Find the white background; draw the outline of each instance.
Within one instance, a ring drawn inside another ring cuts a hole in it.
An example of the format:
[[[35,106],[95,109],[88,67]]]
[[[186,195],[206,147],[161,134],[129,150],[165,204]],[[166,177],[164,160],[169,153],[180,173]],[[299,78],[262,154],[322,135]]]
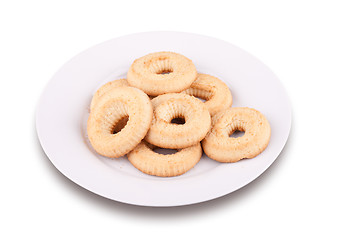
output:
[[[340,1],[169,1],[42,1],[33,0],[29,1],[0,1],[0,89],[1,119],[0,130],[1,152],[0,181],[1,192],[0,203],[0,239],[115,239],[188,239],[204,238],[251,239],[344,239],[345,205],[344,107],[345,55],[345,8]],[[197,33],[223,39],[248,51],[268,65],[281,80],[286,88],[292,103],[293,113],[292,129],[287,145],[278,159],[262,176],[244,188],[219,199],[196,205],[174,208],[152,208],[131,206],[102,198],[79,187],[65,178],[51,164],[40,147],[35,130],[35,110],[39,97],[52,75],[70,58],[89,47],[115,37],[137,32],[168,30]]]

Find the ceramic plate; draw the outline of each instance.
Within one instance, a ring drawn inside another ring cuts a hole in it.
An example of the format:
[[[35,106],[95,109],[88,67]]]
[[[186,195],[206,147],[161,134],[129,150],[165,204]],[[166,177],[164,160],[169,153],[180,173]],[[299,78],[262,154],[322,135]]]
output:
[[[40,99],[36,114],[36,124],[38,136],[45,152],[56,168],[72,181],[90,191],[107,198],[126,203],[145,206],[173,206],[186,205],[211,200],[232,192],[244,186],[254,180],[272,164],[282,150],[289,135],[291,120],[291,110],[289,101],[285,90],[281,83],[271,70],[257,59],[243,50],[224,41],[209,37],[189,33],[171,32],[151,32],[128,35],[108,41],[90,48],[70,60],[55,74],[46,87]],[[126,158],[111,159],[103,157],[95,153],[87,140],[86,123],[89,112],[89,105],[94,92],[103,84],[109,81],[126,77],[126,73],[133,60],[149,53],[158,51],[171,51],[183,54],[194,62],[198,71],[216,76],[226,83],[232,91],[234,107],[242,106],[255,108],[264,114],[270,122],[272,133],[270,143],[265,151],[253,159],[243,160],[236,163],[219,163],[203,155],[199,163],[187,173],[177,177],[164,178],[147,175],[134,168]]]

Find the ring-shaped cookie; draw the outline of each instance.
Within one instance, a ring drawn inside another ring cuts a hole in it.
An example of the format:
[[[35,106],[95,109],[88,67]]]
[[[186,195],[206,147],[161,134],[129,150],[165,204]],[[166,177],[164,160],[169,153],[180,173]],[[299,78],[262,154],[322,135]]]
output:
[[[132,87],[118,87],[110,90],[99,99],[97,105],[90,114],[88,119],[87,128],[88,137],[93,148],[100,154],[107,157],[119,157],[124,155],[133,149],[145,136],[151,123],[153,110],[151,102],[148,96],[140,90]],[[128,118],[127,124],[118,132],[116,132],[116,125],[124,118]]]
[[[147,174],[152,175],[163,177],[168,177],[177,176],[183,174],[195,166],[199,161],[201,157],[202,153],[201,143],[198,143],[190,147],[178,150],[176,153],[164,155],[153,151],[153,149],[156,147],[143,141],[133,150],[127,154],[128,159],[137,169]]]
[[[90,111],[92,111],[99,99],[101,97],[110,90],[114,88],[120,87],[129,86],[129,85],[126,79],[119,79],[107,83],[103,85],[99,88],[97,90],[94,94],[90,104]]]
[[[244,158],[253,158],[262,152],[267,146],[270,139],[271,129],[268,121],[264,115],[255,109],[236,107],[221,112],[212,117],[212,128],[205,138],[202,142],[203,150],[208,157],[220,162],[236,162]],[[236,131],[244,132],[243,136],[235,138],[230,136]]]
[[[204,104],[205,104],[209,111],[211,116],[227,108],[231,107],[232,103],[232,95],[230,90],[226,84],[219,79],[213,76],[207,74],[203,74],[199,73],[196,80],[192,84],[190,87],[182,92],[205,100]]]
[[[210,129],[211,123],[210,115],[203,102],[192,96],[180,93],[171,93],[158,96],[151,100],[154,111],[152,122],[149,130],[145,138],[146,141],[158,147],[175,149],[184,148],[194,145],[202,140]],[[183,124],[178,124],[174,123],[174,119],[182,119]]]
[[[127,76],[127,80],[130,85],[139,88],[149,95],[154,96],[167,93],[180,92],[188,88],[197,77],[197,71],[192,61],[184,56],[183,55],[171,52],[158,52],[156,53],[152,53],[135,60],[130,67]]]
[[[107,83],[101,86],[94,94],[92,100],[90,104],[90,111],[92,111],[95,107],[97,104],[99,99],[110,90],[116,88],[120,87],[129,86],[129,85],[126,79],[119,79]],[[118,132],[127,124],[128,118],[129,117],[124,117],[117,123],[114,129],[114,132]]]

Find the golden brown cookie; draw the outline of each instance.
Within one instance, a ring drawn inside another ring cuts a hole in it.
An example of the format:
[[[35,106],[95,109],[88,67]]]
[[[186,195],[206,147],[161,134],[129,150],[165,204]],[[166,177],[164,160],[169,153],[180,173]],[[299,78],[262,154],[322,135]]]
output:
[[[231,108],[218,113],[212,118],[212,128],[205,138],[202,142],[203,150],[208,157],[220,162],[236,162],[244,158],[253,158],[262,152],[268,145],[270,138],[271,131],[269,123],[265,116],[258,111],[251,108],[237,107],[235,108]],[[230,136],[236,131],[244,132],[243,136],[236,138]]]
[[[198,143],[190,147],[178,150],[178,153],[164,155],[153,151],[154,146],[143,141],[133,150],[127,154],[129,161],[139,170],[147,174],[152,175],[163,177],[168,177],[177,176],[183,174],[195,166],[199,161],[202,155],[202,151],[200,143]]]
[[[150,128],[145,138],[146,141],[156,146],[173,149],[184,148],[194,145],[201,141],[205,136],[209,130],[211,125],[211,119],[208,111],[203,102],[192,96],[180,93],[171,93],[158,96],[151,100],[153,105],[154,113]]]
[[[94,149],[100,154],[107,157],[119,157],[124,155],[133,149],[145,136],[151,123],[153,111],[151,102],[148,96],[140,90],[132,87],[118,87],[110,90],[99,99],[96,106],[91,112],[88,119],[87,127],[87,131],[90,142]],[[122,129],[118,126],[118,122],[123,123],[127,117],[128,120]]]
[[[126,79],[119,79],[107,83],[103,85],[97,90],[93,96],[90,106],[90,110],[92,111],[95,105],[98,101],[101,96],[102,96],[110,90],[114,88],[120,87],[129,86],[129,85]]]
[[[232,103],[232,95],[227,85],[219,79],[213,76],[207,74],[203,74],[199,73],[196,80],[192,84],[190,87],[182,92],[205,100],[204,104],[205,104],[209,111],[212,116],[218,112],[231,107]]]
[[[152,53],[135,60],[131,66],[127,74],[127,79],[129,84],[142,90],[149,95],[154,96],[167,93],[180,92],[189,87],[196,78],[197,74],[196,68],[191,60],[180,54],[169,52],[158,52],[156,53]]]

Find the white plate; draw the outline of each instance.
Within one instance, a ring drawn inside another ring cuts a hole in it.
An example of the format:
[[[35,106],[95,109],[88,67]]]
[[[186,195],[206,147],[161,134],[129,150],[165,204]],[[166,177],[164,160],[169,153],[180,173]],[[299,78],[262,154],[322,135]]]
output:
[[[174,206],[191,204],[205,201],[219,197],[232,192],[251,182],[267,169],[275,160],[283,148],[289,135],[291,120],[291,108],[286,92],[277,78],[268,67],[246,52],[226,42],[212,38],[189,33],[169,32],[150,32],[130,35],[110,40],[86,50],[69,61],[54,75],[45,89],[40,99],[36,114],[36,126],[41,145],[49,158],[58,170],[71,180],[90,191],[110,199],[131,204],[147,206]],[[192,59],[198,71],[216,76],[228,84],[233,94],[233,106],[243,106],[252,107],[262,112],[267,118],[271,124],[272,134],[270,142],[266,150],[254,159],[246,160],[231,164],[219,163],[210,159],[204,155],[198,164],[191,170],[182,176],[167,178],[156,177],[147,175],[137,170],[124,158],[110,159],[97,155],[90,146],[86,134],[86,122],[88,115],[88,108],[93,94],[97,88],[106,82],[124,77],[133,60],[146,54],[157,51],[172,51],[180,53]]]

